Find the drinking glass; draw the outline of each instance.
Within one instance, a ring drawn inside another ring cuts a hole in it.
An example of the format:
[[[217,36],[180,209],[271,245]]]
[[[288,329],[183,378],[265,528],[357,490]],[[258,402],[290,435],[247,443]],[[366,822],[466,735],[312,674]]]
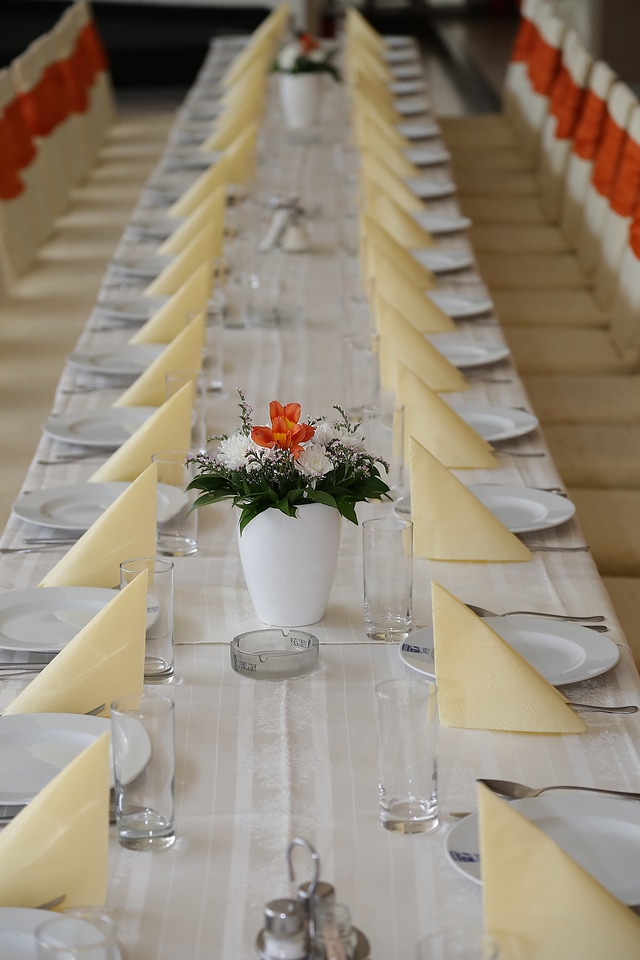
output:
[[[198,510],[191,510],[199,491],[186,489],[196,473],[196,464],[187,460],[193,455],[190,451],[174,450],[154,453],[151,459],[158,467],[158,483],[173,489],[177,509],[173,507],[167,510],[168,516],[163,515],[162,502],[159,503],[159,517],[157,527],[157,545],[158,553],[164,556],[189,556],[195,554],[198,548]],[[159,500],[163,489],[159,488]]]
[[[105,913],[93,908],[81,908],[57,913],[53,913],[36,928],[35,933],[38,960],[115,960],[119,956],[116,943],[115,926],[113,919]]]
[[[360,419],[365,409],[374,406],[378,398],[379,388],[378,357],[378,336],[369,332],[344,334],[342,341],[343,389],[344,408],[351,418]]]
[[[172,561],[162,558],[135,558],[120,563],[120,580],[121,590],[144,570],[148,573],[144,679],[146,683],[163,683],[172,679],[174,671],[173,577],[174,565]]]
[[[413,566],[413,521],[387,516],[363,521],[363,574],[365,631],[372,640],[395,641],[406,639],[411,631],[412,622]]]
[[[419,679],[391,679],[378,684],[375,689],[378,738],[379,788],[380,820],[383,826],[389,831],[406,834],[431,832],[438,824],[437,783],[437,712],[435,684]]]
[[[419,942],[417,950],[417,960],[500,960],[500,952],[498,943],[481,928],[471,927],[457,927],[452,929],[440,930],[430,935]]]
[[[160,850],[171,846],[175,840],[174,811],[175,749],[174,740],[174,704],[171,698],[133,695],[116,700],[111,705],[111,728],[115,791],[116,826],[120,845],[138,851]],[[149,743],[149,759],[140,773],[130,780],[130,765],[126,762],[130,755],[132,731],[138,736],[141,726]]]
[[[193,387],[193,403],[191,441],[191,446],[194,451],[205,451],[207,437],[206,414],[206,385],[204,372],[199,371],[173,371],[165,374],[165,399],[169,399],[187,383],[191,383]]]

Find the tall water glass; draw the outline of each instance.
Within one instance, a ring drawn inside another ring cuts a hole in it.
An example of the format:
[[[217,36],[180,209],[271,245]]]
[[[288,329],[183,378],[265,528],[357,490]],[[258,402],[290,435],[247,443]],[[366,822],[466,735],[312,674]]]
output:
[[[120,845],[138,851],[162,850],[170,846],[175,842],[174,806],[175,753],[174,736],[174,704],[172,699],[164,697],[130,696],[118,699],[111,704],[111,731],[115,788],[116,826]],[[131,742],[133,736],[148,743],[149,758],[139,775],[130,780],[130,762]]]
[[[159,489],[158,498],[157,550],[160,555],[167,556],[189,556],[195,554],[198,548],[198,511],[191,509],[199,492],[186,489],[195,475],[196,469],[195,464],[187,461],[192,455],[191,451],[174,450],[154,453],[151,460],[157,464]],[[163,497],[169,498],[167,503],[163,503]]]
[[[397,641],[405,639],[411,631],[412,622],[413,568],[413,521],[387,516],[363,521],[363,579],[365,632],[372,639],[386,641]]]
[[[204,451],[206,447],[207,434],[206,415],[206,387],[205,376],[202,371],[173,371],[165,374],[165,399],[169,399],[187,383],[191,384],[193,392],[192,397],[193,402],[191,440],[191,448],[195,451]]]
[[[147,622],[146,626],[144,678],[146,683],[167,683],[174,675],[174,663],[173,562],[163,558],[135,558],[120,563],[120,585],[122,589],[146,569],[148,575],[147,586]]]
[[[437,782],[437,712],[435,684],[419,679],[392,679],[378,684],[375,689],[378,742],[380,819],[383,826],[393,832],[406,834],[430,832],[438,826]]]

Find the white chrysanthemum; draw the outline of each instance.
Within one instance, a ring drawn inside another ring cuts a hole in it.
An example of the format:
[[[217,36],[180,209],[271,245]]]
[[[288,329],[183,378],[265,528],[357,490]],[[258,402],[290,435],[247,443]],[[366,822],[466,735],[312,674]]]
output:
[[[315,443],[310,443],[306,447],[296,462],[296,468],[304,475],[310,477],[322,477],[332,470],[334,466],[332,462],[326,454],[322,445]]]
[[[291,71],[300,53],[300,51],[298,43],[291,43],[284,47],[278,56],[278,65],[280,70],[286,72]]]
[[[344,427],[338,425],[335,429],[335,438],[341,442],[345,446],[358,452],[364,452],[366,449],[364,437],[360,432],[350,432]]]
[[[310,51],[307,55],[309,59],[314,62],[319,63],[323,62],[325,58],[325,51],[321,48],[315,48]]]
[[[218,452],[216,456],[216,460],[228,469],[235,470],[244,468],[249,469],[255,469],[255,463],[246,459],[247,453],[256,451],[259,449],[249,435],[238,432],[221,441]]]
[[[313,437],[313,442],[321,445],[326,446],[332,441],[339,438],[338,432],[333,425],[326,421],[322,420],[315,425],[315,433]]]

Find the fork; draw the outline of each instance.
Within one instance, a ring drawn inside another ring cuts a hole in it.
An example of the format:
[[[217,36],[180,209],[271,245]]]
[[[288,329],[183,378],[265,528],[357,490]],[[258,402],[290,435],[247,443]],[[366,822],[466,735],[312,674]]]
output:
[[[97,459],[107,455],[108,451],[100,452],[96,452],[95,450],[87,453],[63,455],[59,457],[51,459],[40,459],[36,461],[38,465],[50,465],[65,464],[88,459]]]
[[[68,541],[61,540],[56,542],[46,542],[39,546],[31,545],[22,547],[10,548],[0,548],[0,554],[27,554],[40,552],[48,549],[55,548],[59,545],[63,547],[76,542],[76,540]]]

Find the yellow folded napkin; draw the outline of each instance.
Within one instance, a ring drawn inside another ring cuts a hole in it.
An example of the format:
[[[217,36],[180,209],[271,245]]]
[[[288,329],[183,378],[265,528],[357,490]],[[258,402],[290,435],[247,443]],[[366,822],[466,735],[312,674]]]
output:
[[[369,23],[356,7],[349,5],[346,9],[346,33],[348,42],[353,42],[359,39],[367,44],[370,48],[379,53],[383,52],[386,46],[384,39]]]
[[[274,9],[260,24],[252,34],[247,44],[231,63],[221,81],[222,86],[226,88],[236,83],[245,71],[250,68],[255,57],[260,56],[262,51],[267,51],[271,56],[289,20],[291,11],[289,4],[281,4]]]
[[[397,399],[405,406],[405,463],[409,460],[410,437],[413,437],[445,466],[451,469],[486,469],[497,468],[499,464],[491,446],[436,393],[402,362],[398,360],[397,385]]]
[[[194,387],[192,382],[187,382],[177,392],[163,403],[89,478],[89,482],[132,481],[146,469],[150,462],[152,455],[163,450],[189,450],[191,446],[192,414],[194,399]]]
[[[531,733],[583,733],[587,727],[573,711],[559,692],[484,621],[438,583],[432,581],[432,603],[434,651],[439,717],[444,726],[473,729],[487,729]]]
[[[420,177],[420,171],[406,156],[401,150],[384,138],[376,124],[372,121],[371,116],[366,116],[364,128],[361,132],[361,149],[368,151],[380,158],[391,171],[401,178]]]
[[[360,71],[388,93],[388,86],[394,79],[392,71],[383,59],[363,43],[351,44],[347,61],[347,69],[350,77],[354,76],[356,72]]]
[[[389,146],[394,148],[398,151],[405,151],[411,147],[411,142],[400,133],[399,129],[378,112],[373,104],[361,96],[353,103],[353,121],[357,144],[363,141],[367,125],[372,123],[379,134]]]
[[[435,279],[432,273],[405,248],[392,237],[383,226],[365,212],[361,216],[361,233],[364,238],[364,258],[368,276],[375,276],[377,269],[376,250],[380,254],[382,259],[386,259],[414,286],[419,290],[432,289],[435,285]]]
[[[365,177],[363,183],[367,212],[371,218],[384,228],[400,245],[408,249],[417,249],[435,246],[435,242],[431,234],[427,231],[408,213],[389,196],[378,188],[369,178]]]
[[[5,714],[64,712],[82,714],[104,703],[103,716],[110,716],[110,703],[119,697],[143,693],[147,610],[147,571],[123,588],[113,598],[30,683],[5,710]]]
[[[357,100],[361,98],[368,102],[373,109],[390,124],[399,124],[403,119],[387,96],[380,96],[380,91],[367,75],[356,68],[351,73],[349,78],[353,95]]]
[[[180,252],[176,255],[154,280],[147,286],[143,292],[145,296],[169,295],[174,294],[202,263],[211,261],[215,255],[214,251],[219,231],[214,222],[210,222],[206,226],[199,230]]]
[[[228,181],[233,184],[243,184],[251,180],[255,172],[257,135],[258,125],[255,120],[250,122],[226,149],[225,154],[228,172]]]
[[[200,370],[202,366],[202,353],[205,337],[206,319],[203,313],[188,322],[187,326],[172,340],[162,352],[120,397],[114,402],[113,406],[161,406],[165,399],[165,377],[167,373],[188,370]]]
[[[157,465],[151,464],[107,509],[92,525],[40,583],[40,587],[69,586],[91,586],[109,588],[119,584],[120,574],[119,565],[122,561],[137,557],[156,556],[157,524]]]
[[[410,448],[411,511],[414,528],[414,549],[416,556],[437,560],[503,562],[521,562],[531,560],[530,550],[490,512],[459,480],[416,440],[412,438]]]
[[[204,151],[220,151],[227,148],[250,122],[258,120],[263,111],[264,105],[264,98],[257,90],[251,99],[241,105],[225,110],[216,123],[215,128],[208,138],[197,148]],[[264,85],[264,78],[261,83]]]
[[[388,303],[398,312],[420,333],[453,332],[456,328],[454,322],[433,301],[428,298],[424,290],[412,283],[408,276],[397,268],[395,264],[374,247],[373,252],[373,273],[376,293]]]
[[[226,202],[226,191],[223,184],[214,190],[170,235],[157,249],[157,254],[179,254],[192,239],[204,228],[213,225],[212,256],[217,257],[222,256],[223,246],[225,206]]]
[[[611,894],[538,827],[482,784],[478,784],[479,830],[485,928],[504,948],[506,957],[514,956],[519,960],[602,960],[609,957],[613,960],[636,960],[640,955],[640,918]]]
[[[105,732],[57,774],[3,830],[0,836],[0,906],[34,908],[64,895],[64,907],[104,905],[107,889],[110,760],[110,734]]]
[[[169,299],[130,339],[129,343],[170,343],[185,329],[190,315],[206,314],[208,301],[213,289],[214,272],[212,260],[208,260],[201,264]]]
[[[172,219],[179,219],[187,217],[195,211],[219,186],[226,186],[228,178],[228,165],[225,152],[194,181],[191,185],[168,209],[167,216]]]
[[[371,153],[362,153],[361,162],[362,175],[370,179],[376,187],[392,198],[396,204],[409,213],[424,212],[426,208],[424,204],[403,180],[387,167],[380,158]]]
[[[467,389],[467,383],[462,373],[445,358],[439,351],[381,296],[377,295],[374,303],[376,323],[380,339],[379,346],[380,375],[383,389],[397,393],[397,361],[401,361],[432,389],[440,392],[459,391]]]

